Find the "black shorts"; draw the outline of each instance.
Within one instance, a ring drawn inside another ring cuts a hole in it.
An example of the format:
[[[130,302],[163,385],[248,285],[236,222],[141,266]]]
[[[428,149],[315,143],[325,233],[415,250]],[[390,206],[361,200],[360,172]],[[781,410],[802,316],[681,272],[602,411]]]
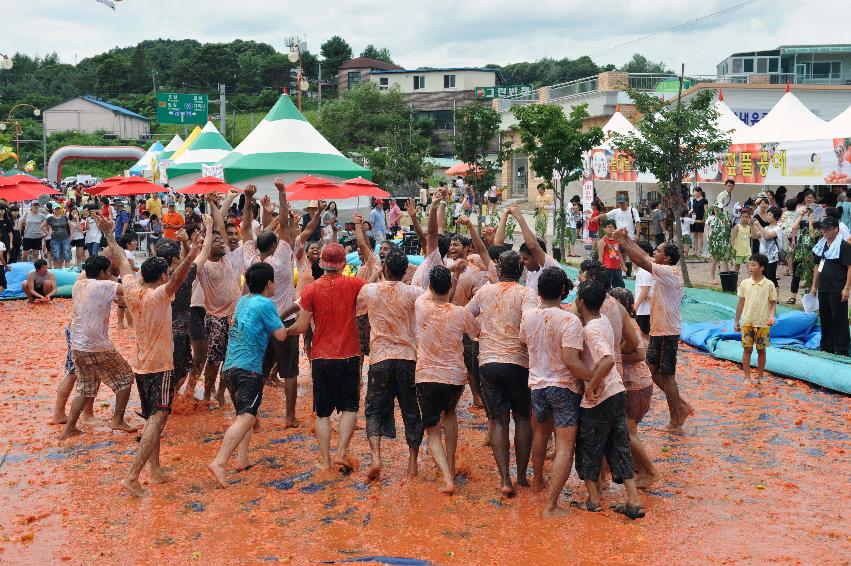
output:
[[[264,377],[268,378],[273,366],[277,363],[277,369],[279,377],[283,379],[288,378],[297,378],[299,373],[299,337],[296,335],[289,336],[282,342],[271,336],[263,360],[263,373]],[[283,322],[284,327],[290,327],[295,323],[296,319],[294,318]]]
[[[246,370],[234,367],[226,370],[223,373],[228,391],[234,405],[236,414],[250,413],[256,417],[262,400],[263,390],[263,379],[262,375]]]
[[[415,385],[424,429],[431,428],[439,424],[442,413],[452,413],[456,408],[464,389],[464,385],[455,385],[432,382],[422,382]]]
[[[650,315],[649,314],[645,315],[636,315],[635,319],[641,331],[645,334],[649,335],[650,329]]]
[[[356,318],[358,333],[361,350],[363,355],[368,355],[370,351],[370,342],[371,330],[368,315],[361,315]]]
[[[42,238],[23,238],[23,251],[40,251],[42,248]]]
[[[173,352],[174,374],[176,382],[178,382],[188,375],[192,364],[192,357],[191,344],[189,335],[174,333],[173,338],[174,348]]]
[[[680,335],[669,335],[667,336],[651,336],[648,345],[646,353],[646,363],[650,366],[657,366],[660,374],[665,375],[674,375],[676,372],[677,354]]]
[[[481,382],[481,393],[487,416],[491,419],[499,418],[510,410],[515,417],[530,418],[531,414],[531,395],[528,383],[529,369],[518,365],[503,363],[487,363],[479,367],[479,374]]]
[[[148,374],[135,374],[136,382],[141,404],[141,409],[142,417],[146,419],[158,411],[164,411],[171,412],[171,407],[175,386],[174,373],[171,369],[167,371]]]
[[[609,276],[610,284],[612,288],[624,288],[625,286],[623,277],[623,273],[621,269],[615,269],[607,268],[606,270]]]
[[[423,430],[415,383],[416,362],[412,360],[390,359],[369,365],[367,391],[365,402],[366,432],[368,438],[375,437],[396,438],[394,400],[398,402],[404,425],[406,441],[409,447],[418,448],[423,438]]]
[[[313,409],[317,417],[322,418],[329,417],[334,411],[341,412],[359,412],[360,356],[343,359],[315,359],[311,361],[313,392]]]
[[[595,481],[599,479],[603,456],[605,456],[611,471],[613,481],[619,483],[634,477],[634,473],[629,436],[626,419],[625,392],[619,392],[591,408],[581,408],[576,444],[575,466],[580,479]]]
[[[204,322],[206,314],[205,308],[202,306],[192,306],[190,309],[190,339],[194,341],[201,340],[205,340],[206,336],[205,333]]]
[[[83,238],[79,239],[71,240],[71,246],[75,248],[84,248],[85,246],[85,240],[86,239]]]
[[[703,233],[705,228],[703,221],[699,221],[698,223],[697,221],[691,225],[690,230],[691,233]]]
[[[468,374],[473,377],[475,383],[478,383],[478,373],[479,369],[478,364],[479,346],[479,342],[472,339],[466,334],[464,334],[462,339],[464,364]]]

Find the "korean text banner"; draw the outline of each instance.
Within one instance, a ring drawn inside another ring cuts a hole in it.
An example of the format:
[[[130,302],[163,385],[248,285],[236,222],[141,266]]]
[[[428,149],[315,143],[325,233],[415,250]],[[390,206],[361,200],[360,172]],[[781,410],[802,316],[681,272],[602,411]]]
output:
[[[635,168],[634,160],[625,152],[604,148],[596,148],[591,150],[590,161],[591,174],[593,179],[600,180],[631,182],[641,182],[652,183],[657,181],[652,174],[639,171]]]
[[[717,169],[711,167],[700,171],[699,179],[704,182],[733,179],[738,183],[745,183],[779,185],[783,184],[798,185],[851,184],[851,137],[818,140],[755,144],[733,144],[719,162]]]

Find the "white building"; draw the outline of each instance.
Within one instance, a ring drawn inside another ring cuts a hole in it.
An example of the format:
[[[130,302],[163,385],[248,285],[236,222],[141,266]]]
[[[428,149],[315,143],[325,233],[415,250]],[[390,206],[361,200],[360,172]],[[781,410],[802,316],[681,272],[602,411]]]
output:
[[[369,80],[377,83],[380,90],[386,90],[396,86],[403,94],[447,93],[467,91],[473,91],[479,87],[493,87],[504,83],[501,73],[498,69],[474,68],[443,68],[445,69],[394,70],[372,71],[369,76]]]
[[[44,110],[44,126],[48,135],[57,132],[72,131],[84,133],[91,133],[100,131],[108,133],[122,139],[134,139],[145,138],[150,135],[150,127],[148,118],[126,109],[109,103],[91,96],[82,96],[64,102]]]

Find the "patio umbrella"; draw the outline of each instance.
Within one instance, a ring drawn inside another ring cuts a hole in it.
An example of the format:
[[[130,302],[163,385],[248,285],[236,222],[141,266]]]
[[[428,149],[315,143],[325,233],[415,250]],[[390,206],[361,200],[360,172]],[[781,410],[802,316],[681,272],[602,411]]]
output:
[[[480,173],[480,168],[476,165],[468,163],[461,163],[447,169],[445,173],[448,176],[454,176],[459,175],[464,176],[472,174],[479,175]]]
[[[390,193],[382,189],[376,184],[368,180],[361,177],[357,177],[340,183],[340,187],[346,189],[349,197],[371,197],[384,199],[391,197]]]
[[[340,185],[330,180],[320,180],[320,182],[302,184],[301,188],[296,187],[292,194],[287,195],[288,200],[295,201],[328,200],[343,200],[352,196],[348,191]]]
[[[84,190],[87,194],[92,195],[98,195],[108,188],[112,186],[117,183],[121,182],[127,179],[127,177],[119,176],[114,176],[103,180],[95,185]]]
[[[159,193],[163,188],[141,177],[129,177],[123,181],[114,184],[100,193],[100,196],[132,196],[153,193]]]
[[[42,194],[55,195],[60,193],[52,188],[37,182],[22,182],[14,185],[6,185],[0,186],[0,199],[4,199],[10,202],[15,202],[38,199]]]
[[[19,183],[36,183],[41,184],[38,179],[30,175],[22,174],[12,174],[14,175],[0,177],[0,186],[8,186],[15,185]]]
[[[226,183],[221,179],[214,177],[208,176],[197,179],[194,183],[176,191],[177,193],[186,195],[188,194],[197,195],[213,193],[227,193],[232,189],[240,192],[244,191]]]
[[[319,177],[311,175],[305,175],[286,186],[286,191],[289,193],[297,191],[301,189],[308,184],[312,184],[333,183],[333,181]]]

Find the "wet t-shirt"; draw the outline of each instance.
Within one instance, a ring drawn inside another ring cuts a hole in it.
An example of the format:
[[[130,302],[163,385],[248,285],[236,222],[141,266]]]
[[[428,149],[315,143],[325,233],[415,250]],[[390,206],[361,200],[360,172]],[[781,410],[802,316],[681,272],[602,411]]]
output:
[[[426,256],[424,260],[417,269],[413,276],[411,284],[425,289],[429,289],[429,276],[432,269],[436,266],[443,265],[443,259],[440,255],[439,249],[435,248],[430,254]]]
[[[552,267],[560,267],[559,263],[555,259],[548,255],[545,255],[545,260],[543,265],[536,271],[529,271],[524,269],[526,286],[533,290],[537,295],[538,280],[543,270]]]
[[[529,361],[526,345],[520,342],[519,336],[521,319],[523,311],[535,307],[537,303],[535,292],[515,282],[501,282],[499,283],[486,285],[479,290],[466,307],[474,317],[478,317],[481,328],[479,339],[480,345],[479,360],[480,366],[489,363],[502,363],[513,364],[523,367],[528,367]]]
[[[368,314],[370,325],[370,364],[393,359],[416,360],[416,336],[414,332],[414,304],[418,297],[426,291],[421,288],[411,286],[398,281],[387,281],[364,285],[360,290],[357,299],[357,315]]]
[[[643,360],[633,363],[624,363],[624,374],[623,381],[625,389],[629,391],[641,389],[653,384],[652,375],[645,361]],[[643,340],[637,322],[633,319],[630,321],[639,337],[639,340]]]
[[[111,280],[92,280],[82,276],[73,284],[72,293],[71,346],[73,350],[84,352],[96,352],[109,351],[115,349],[108,336],[109,319],[112,303],[115,298],[119,284]]]
[[[453,385],[464,385],[468,379],[463,357],[463,335],[476,336],[479,331],[478,322],[467,309],[448,303],[439,304],[430,299],[430,294],[424,294],[415,300],[415,324],[417,340],[416,351],[416,370],[415,379],[417,383],[432,382]]]
[[[524,311],[522,317],[520,331],[520,341],[527,344],[529,356],[529,385],[533,390],[552,386],[566,388],[578,394],[582,394],[582,383],[564,364],[562,356],[562,348],[573,348],[581,352],[583,348],[583,327],[578,317],[572,313],[558,308],[543,308],[538,307]]]
[[[274,302],[268,298],[261,295],[245,295],[238,301],[234,316],[234,321],[230,328],[226,357],[224,362],[223,369],[238,368],[258,374],[262,373],[262,364],[263,356],[269,342],[270,335],[283,326]]]
[[[463,307],[467,305],[481,284],[480,269],[472,263],[468,261],[468,265],[458,278],[452,302],[455,305]],[[445,260],[446,268],[451,268],[455,262],[451,260]]]
[[[172,303],[174,296],[167,293],[167,285],[163,284],[155,288],[146,287],[137,283],[132,275],[125,275],[122,279],[126,304],[134,320],[135,339],[135,351],[130,364],[136,374],[148,374],[174,370],[173,360]]]
[[[275,294],[271,297],[280,315],[293,304],[295,294],[293,264],[293,252],[288,242],[280,239],[274,253],[263,260],[274,268]],[[261,261],[255,240],[251,240],[245,243],[243,247],[246,266]]]
[[[312,344],[309,356],[311,360],[316,359],[345,359],[361,355],[356,318],[356,303],[359,292],[366,283],[363,279],[356,277],[345,277],[338,273],[327,273],[304,289],[300,304],[301,308],[311,313],[314,331]]]
[[[230,316],[234,313],[237,300],[239,299],[240,293],[237,277],[231,264],[225,257],[218,261],[207,260],[196,274],[204,294],[204,306],[208,315],[220,318]]]
[[[380,260],[374,252],[370,251],[366,256],[362,264],[357,268],[357,276],[367,281],[371,280],[374,274],[382,269]]]
[[[601,316],[588,322],[583,329],[584,347],[581,358],[592,373],[604,356],[614,356],[614,335],[612,326],[605,317]],[[584,408],[590,408],[595,406],[610,397],[625,390],[622,379],[615,364],[609,372],[603,379],[601,385],[601,393],[596,402],[590,402],[583,396],[580,406]]]
[[[172,327],[174,335],[181,335],[185,336],[189,334],[190,318],[190,309],[197,269],[194,263],[190,268],[188,275],[176,292],[172,305]]]
[[[608,319],[612,326],[614,338],[614,354],[618,372],[623,375],[622,347],[623,321],[623,312],[620,307],[620,303],[612,297],[607,295],[600,309],[600,315]]]
[[[653,263],[651,273],[655,282],[653,295],[651,299],[650,326],[650,336],[660,336],[681,335],[681,318],[680,314],[681,302],[684,295],[684,288],[680,267]]]

